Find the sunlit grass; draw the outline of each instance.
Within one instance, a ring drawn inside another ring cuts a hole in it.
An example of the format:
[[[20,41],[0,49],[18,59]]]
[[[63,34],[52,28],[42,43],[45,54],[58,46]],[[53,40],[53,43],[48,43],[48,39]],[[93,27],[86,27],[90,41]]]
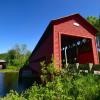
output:
[[[1,69],[0,72],[18,72],[19,70],[7,69]]]
[[[15,66],[7,66],[6,69],[0,69],[0,72],[18,72],[20,70]]]

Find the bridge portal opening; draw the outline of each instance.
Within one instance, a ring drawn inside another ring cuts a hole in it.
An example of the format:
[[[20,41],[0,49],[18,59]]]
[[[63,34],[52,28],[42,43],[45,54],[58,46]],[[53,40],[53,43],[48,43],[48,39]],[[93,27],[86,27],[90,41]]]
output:
[[[64,66],[68,64],[80,63],[83,64],[87,63],[91,63],[95,60],[93,58],[92,43],[91,39],[87,38],[77,37],[75,36],[61,35],[61,54],[62,66]]]

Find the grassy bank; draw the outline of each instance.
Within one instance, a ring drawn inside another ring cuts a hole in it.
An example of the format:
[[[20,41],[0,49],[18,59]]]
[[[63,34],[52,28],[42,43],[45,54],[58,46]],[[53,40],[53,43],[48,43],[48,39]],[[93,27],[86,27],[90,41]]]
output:
[[[19,72],[19,70],[7,69],[1,69],[0,72]]]
[[[0,69],[0,72],[19,72],[19,68],[15,66],[7,66],[6,69]]]

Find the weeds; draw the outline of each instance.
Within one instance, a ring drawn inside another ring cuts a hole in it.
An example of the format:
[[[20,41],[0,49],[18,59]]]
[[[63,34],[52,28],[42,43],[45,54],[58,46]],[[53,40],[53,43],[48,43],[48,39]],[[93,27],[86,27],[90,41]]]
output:
[[[42,64],[42,66],[43,66],[41,75],[42,81],[44,83],[39,85],[36,83],[34,83],[32,87],[28,89],[23,93],[19,94],[13,91],[12,91],[5,97],[0,99],[1,100],[99,100],[100,98],[100,76],[98,76],[91,74],[85,74],[85,75],[77,73],[75,75],[74,72],[72,72],[76,70],[73,69],[73,71],[69,69],[64,68],[59,72],[55,69],[53,63],[52,63],[47,66],[44,61]],[[44,84],[45,82],[45,85],[42,85]]]

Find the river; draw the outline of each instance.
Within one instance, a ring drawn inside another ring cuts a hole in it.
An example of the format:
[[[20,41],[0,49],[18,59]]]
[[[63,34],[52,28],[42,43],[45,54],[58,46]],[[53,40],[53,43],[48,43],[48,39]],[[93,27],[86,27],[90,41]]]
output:
[[[23,78],[23,82],[19,83],[18,80],[18,74],[19,76],[18,72],[5,72],[7,73],[0,72],[0,97],[4,96],[8,93],[9,93],[10,90],[14,90],[18,92],[21,92],[25,90],[33,84],[33,80],[28,78]]]

